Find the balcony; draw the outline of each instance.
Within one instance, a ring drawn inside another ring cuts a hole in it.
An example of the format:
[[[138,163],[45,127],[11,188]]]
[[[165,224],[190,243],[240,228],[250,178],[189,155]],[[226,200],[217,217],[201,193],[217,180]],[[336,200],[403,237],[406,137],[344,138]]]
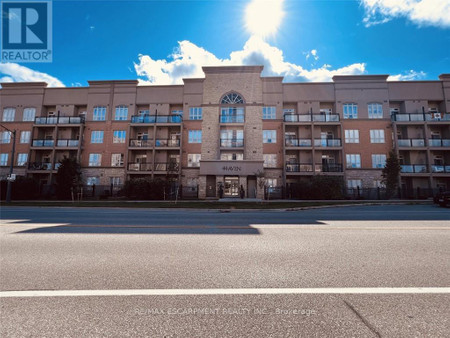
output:
[[[154,170],[157,171],[172,172],[177,173],[179,170],[179,163],[174,162],[171,162],[167,163],[155,163],[155,167]]]
[[[154,163],[154,167],[152,163],[140,162],[142,163],[134,162],[129,162],[128,165],[128,171],[132,171],[145,172],[152,171],[154,168],[154,171],[174,172],[178,172],[179,170],[179,165],[180,164],[171,162],[167,163]]]
[[[394,121],[399,122],[422,122],[427,121],[431,122],[450,121],[450,114],[442,113],[411,113],[407,114],[395,114],[391,115],[391,119]]]
[[[81,124],[85,122],[85,121],[84,117],[70,117],[61,116],[57,117],[36,117],[35,120],[35,124],[38,125],[45,125],[64,124]]]
[[[182,123],[182,116],[178,115],[135,115],[131,117],[131,123],[138,124],[155,124],[162,123]]]
[[[79,143],[79,140],[75,139],[58,139],[56,145],[58,147],[78,147]]]
[[[44,162],[30,162],[28,166],[29,171],[30,170],[43,171],[48,171],[52,170],[52,163]],[[54,168],[54,170],[57,170],[61,165],[61,163],[55,163]]]
[[[427,165],[425,164],[416,164],[414,165],[401,165],[401,173],[427,173],[428,171]]]
[[[397,142],[399,147],[425,147],[425,139],[398,139]]]
[[[313,172],[313,165],[311,164],[293,163],[286,163],[286,172]]]
[[[287,122],[311,122],[312,120],[311,114],[301,114],[303,115],[295,114],[285,114],[284,117],[284,121]]]
[[[341,139],[314,139],[314,146],[317,147],[341,147]]]
[[[428,139],[428,143],[430,147],[450,147],[450,139]]]
[[[328,114],[330,115],[322,114],[313,114],[313,121],[316,122],[339,122],[340,120],[339,115],[337,114]]]
[[[450,165],[431,165],[431,169],[432,173],[450,173]]]
[[[285,142],[286,147],[310,147],[312,146],[312,142],[311,139],[301,139],[291,138],[287,138],[285,141]]]
[[[244,147],[244,139],[236,139],[232,138],[234,139],[220,139],[220,147],[225,148],[237,148]]]
[[[130,139],[129,146],[132,147],[148,148],[153,147],[154,143],[154,140],[142,139]]]
[[[156,139],[155,144],[156,147],[180,147],[180,139]]]
[[[312,122],[310,121],[319,122],[339,122],[340,120],[339,115],[337,114],[285,114],[284,117],[284,121],[287,122]]]
[[[153,165],[152,163],[140,162],[131,162],[129,163],[128,164],[128,171],[152,171]]]
[[[220,123],[244,123],[245,121],[244,115],[220,115]]]
[[[325,164],[321,163],[317,164],[316,162],[315,167],[315,171],[318,172],[343,172],[343,168],[342,164],[337,164],[333,163]]]
[[[33,139],[32,142],[32,147],[53,147],[55,143],[54,140],[37,139]]]

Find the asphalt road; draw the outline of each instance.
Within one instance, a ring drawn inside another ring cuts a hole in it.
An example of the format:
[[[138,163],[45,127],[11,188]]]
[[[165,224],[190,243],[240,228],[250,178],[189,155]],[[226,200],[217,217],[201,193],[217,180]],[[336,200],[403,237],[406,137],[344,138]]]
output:
[[[79,208],[44,208],[2,207],[0,234],[0,276],[1,336],[65,336],[76,337],[99,336],[204,337],[361,337],[445,337],[450,333],[450,210],[430,205],[403,205],[399,206],[362,206],[290,211],[203,211]],[[95,289],[99,294],[85,295]],[[391,288],[397,288],[393,294],[387,294]],[[144,294],[130,295],[128,290]],[[35,296],[19,291],[33,291]],[[312,295],[304,291],[316,289]],[[52,290],[61,290],[58,297]]]

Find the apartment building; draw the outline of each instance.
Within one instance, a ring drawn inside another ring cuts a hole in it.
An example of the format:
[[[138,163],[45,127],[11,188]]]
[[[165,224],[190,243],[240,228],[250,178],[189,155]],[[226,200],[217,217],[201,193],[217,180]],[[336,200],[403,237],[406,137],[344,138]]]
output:
[[[261,77],[263,66],[232,66],[228,67],[203,67],[205,77],[184,79],[184,85],[156,86],[139,86],[137,81],[89,81],[89,87],[65,88],[47,88],[47,83],[3,83],[0,92],[1,125],[16,132],[16,154],[13,162],[15,175],[32,176],[43,184],[54,183],[60,161],[64,156],[76,158],[81,164],[84,184],[119,186],[132,177],[175,178],[184,186],[198,187],[199,198],[217,198],[220,190],[225,196],[238,197],[241,185],[247,197],[262,197],[263,192],[258,183],[258,177],[264,176],[265,185],[273,187],[286,186],[319,175],[342,176],[349,188],[373,188],[381,185],[381,172],[390,150],[395,148],[402,165],[400,184],[405,189],[450,189],[450,74],[442,74],[439,81],[386,82],[388,75],[335,76],[332,83],[284,83],[282,77]],[[10,133],[1,128],[0,174],[4,179],[9,172],[12,142]]]

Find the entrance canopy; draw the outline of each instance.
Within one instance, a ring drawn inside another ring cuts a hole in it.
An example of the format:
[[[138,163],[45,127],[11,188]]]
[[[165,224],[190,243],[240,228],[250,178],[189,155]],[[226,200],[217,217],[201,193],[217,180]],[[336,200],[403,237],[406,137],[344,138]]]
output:
[[[263,165],[264,161],[239,161],[201,160],[200,163],[200,175],[205,175],[232,176],[234,175],[239,176],[243,176],[254,175],[259,171],[263,171]]]

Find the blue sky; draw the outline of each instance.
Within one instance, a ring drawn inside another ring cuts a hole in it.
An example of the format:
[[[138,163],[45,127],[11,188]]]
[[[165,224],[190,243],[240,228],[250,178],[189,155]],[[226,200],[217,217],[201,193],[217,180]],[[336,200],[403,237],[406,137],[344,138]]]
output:
[[[450,0],[398,0],[394,2],[386,0],[323,1],[309,0],[267,0],[229,1],[225,0],[143,1],[79,1],[53,0],[53,63],[0,64],[0,81],[32,81],[43,80],[54,86],[86,86],[88,80],[129,79],[139,78],[142,84],[162,84],[181,83],[183,77],[202,77],[201,65],[265,64],[265,75],[282,75],[289,81],[329,81],[334,74],[392,74],[392,80],[437,80],[439,73],[450,73]],[[270,5],[270,1],[277,1],[284,14],[275,32],[265,36],[248,29],[247,8],[253,2],[253,9],[259,17],[259,11]]]

